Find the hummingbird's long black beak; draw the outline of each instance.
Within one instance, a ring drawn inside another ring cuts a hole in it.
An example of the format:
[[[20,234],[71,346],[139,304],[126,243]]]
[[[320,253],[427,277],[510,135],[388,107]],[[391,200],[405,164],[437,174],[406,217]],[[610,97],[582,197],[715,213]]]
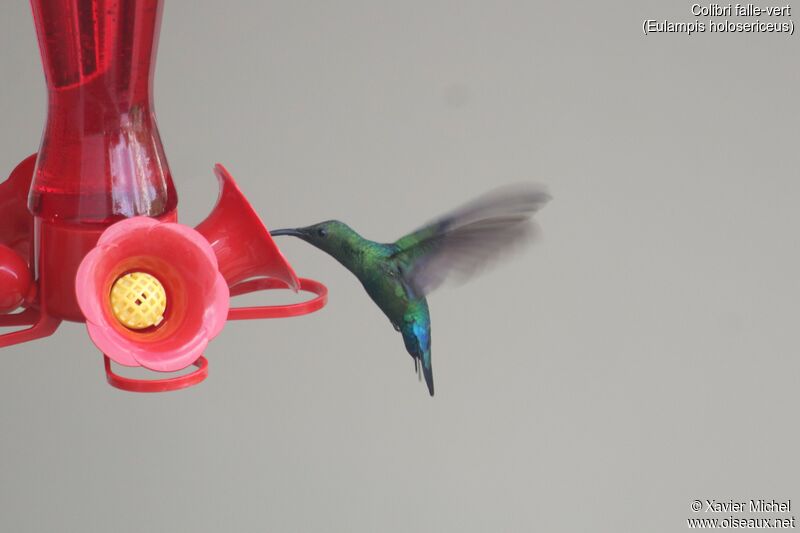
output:
[[[303,233],[297,229],[293,228],[285,228],[283,229],[274,230],[270,231],[270,236],[289,236],[302,237]]]

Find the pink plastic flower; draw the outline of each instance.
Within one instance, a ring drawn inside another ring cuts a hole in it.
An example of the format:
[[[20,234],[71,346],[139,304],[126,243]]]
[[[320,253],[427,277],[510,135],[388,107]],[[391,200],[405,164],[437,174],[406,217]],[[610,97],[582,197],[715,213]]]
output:
[[[86,319],[88,332],[95,345],[114,361],[124,366],[139,366],[158,371],[174,371],[187,367],[201,356],[209,341],[219,334],[226,322],[229,306],[229,289],[218,268],[217,259],[209,242],[194,229],[178,223],[162,222],[146,217],[136,217],[121,221],[109,227],[101,236],[95,248],[88,253],[79,267],[76,279],[77,300]],[[114,315],[111,305],[111,288],[120,277],[131,272],[146,272],[160,281],[166,291],[167,303],[163,321],[156,326],[143,330],[128,329]]]

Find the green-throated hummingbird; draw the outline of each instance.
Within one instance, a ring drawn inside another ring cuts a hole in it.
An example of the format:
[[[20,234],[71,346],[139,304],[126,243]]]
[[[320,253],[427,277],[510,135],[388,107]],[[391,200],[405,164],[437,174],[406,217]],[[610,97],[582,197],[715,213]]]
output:
[[[542,186],[527,184],[497,189],[441,217],[392,243],[381,243],[366,239],[343,222],[331,220],[306,227],[271,231],[272,236],[290,235],[298,237],[332,256],[356,276],[372,299],[389,319],[396,330],[402,333],[406,349],[413,358],[418,373],[421,366],[430,394],[434,394],[431,358],[431,338],[430,317],[426,296],[448,277],[464,280],[476,273],[499,255],[532,236],[537,228],[530,218],[551,198]]]

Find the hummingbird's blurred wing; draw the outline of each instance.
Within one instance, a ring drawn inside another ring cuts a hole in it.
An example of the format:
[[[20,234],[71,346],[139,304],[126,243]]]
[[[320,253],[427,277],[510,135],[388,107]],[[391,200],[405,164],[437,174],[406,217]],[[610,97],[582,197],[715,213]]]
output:
[[[424,296],[438,287],[447,279],[463,282],[478,273],[499,257],[536,235],[536,226],[530,218],[552,198],[543,186],[535,184],[519,184],[494,190],[428,224],[394,243],[395,251],[392,257],[396,261],[406,287],[416,297]]]

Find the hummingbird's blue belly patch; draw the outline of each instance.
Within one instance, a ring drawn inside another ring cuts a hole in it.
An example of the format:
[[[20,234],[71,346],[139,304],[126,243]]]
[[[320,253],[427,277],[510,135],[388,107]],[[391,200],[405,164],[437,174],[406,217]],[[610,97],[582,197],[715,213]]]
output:
[[[420,348],[424,351],[428,351],[430,346],[429,328],[422,324],[415,323],[413,326],[413,331],[419,342]]]

